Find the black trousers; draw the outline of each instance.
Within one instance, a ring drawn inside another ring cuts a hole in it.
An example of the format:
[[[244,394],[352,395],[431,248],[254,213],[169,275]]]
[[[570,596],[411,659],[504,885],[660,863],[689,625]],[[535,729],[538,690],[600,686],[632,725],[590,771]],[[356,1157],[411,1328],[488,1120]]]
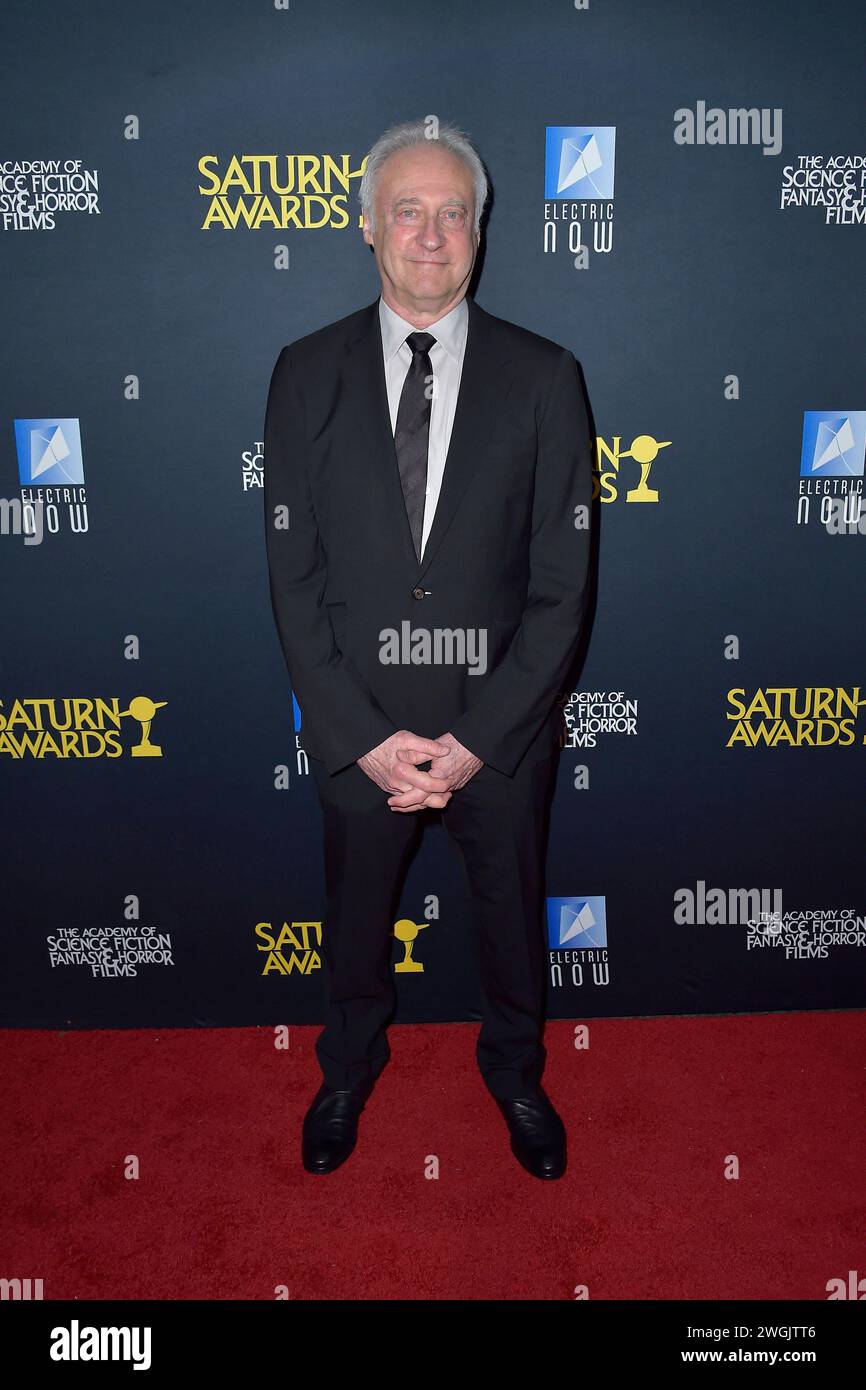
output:
[[[486,765],[437,813],[461,852],[472,906],[481,991],[482,1020],[475,1052],[484,1082],[493,1095],[508,1099],[523,1096],[540,1080],[546,1055],[542,1040],[546,998],[544,922],[544,871],[549,813],[559,756],[559,745],[509,778]],[[376,1079],[391,1055],[385,1031],[398,1004],[391,960],[392,930],[406,872],[421,840],[425,812],[394,813],[387,803],[387,795],[355,764],[330,777],[320,759],[309,758],[324,817],[326,904],[323,937],[323,978],[325,986],[325,1023],[315,1047],[326,1085],[346,1090]]]

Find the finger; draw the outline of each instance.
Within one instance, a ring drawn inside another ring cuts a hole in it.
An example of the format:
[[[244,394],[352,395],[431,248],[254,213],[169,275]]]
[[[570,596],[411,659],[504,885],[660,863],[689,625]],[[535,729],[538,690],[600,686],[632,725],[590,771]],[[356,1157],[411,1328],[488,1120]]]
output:
[[[404,804],[416,803],[421,804],[429,793],[421,788],[398,782],[387,787],[386,791],[390,797]],[[442,787],[435,790],[442,791]]]
[[[391,809],[402,810],[419,810],[425,805],[425,797],[418,798],[410,795],[405,794],[398,796],[392,796],[388,798],[388,803]]]
[[[423,762],[430,761],[431,755],[422,751],[417,751],[413,749],[408,749],[398,748],[396,751],[396,758],[401,764],[406,763],[416,765]]]
[[[431,792],[418,787],[396,787],[385,789],[390,792],[389,798],[389,804],[394,803],[403,807],[411,805],[423,806],[432,797],[450,797],[451,791],[450,787],[439,784]]]
[[[416,736],[408,733],[404,740],[398,744],[398,749],[409,750],[422,753],[425,757],[442,756],[450,750],[449,745],[445,744],[438,740],[432,740]]]
[[[450,784],[447,778],[424,772],[408,764],[405,769],[401,769],[392,776],[392,790],[396,793],[400,794],[407,791],[417,790],[427,794],[444,792],[450,790]]]
[[[417,811],[428,808],[439,809],[443,808],[451,798],[451,793],[443,793],[439,794],[433,794],[416,803],[406,804],[404,797],[392,797],[388,798],[389,807],[393,810],[401,812]]]

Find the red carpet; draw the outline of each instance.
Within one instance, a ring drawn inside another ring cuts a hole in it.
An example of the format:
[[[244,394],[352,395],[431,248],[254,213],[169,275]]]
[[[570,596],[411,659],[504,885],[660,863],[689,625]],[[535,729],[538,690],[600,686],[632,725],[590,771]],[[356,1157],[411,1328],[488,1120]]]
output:
[[[587,1285],[591,1299],[826,1299],[826,1280],[866,1268],[863,1117],[866,1074],[866,1013],[827,1013],[590,1021],[590,1050],[574,1050],[572,1023],[548,1024],[545,1086],[566,1121],[570,1141],[568,1174],[548,1184],[524,1174],[510,1154],[505,1124],[474,1066],[475,1025],[393,1026],[392,1057],[362,1117],[358,1148],[343,1168],[328,1176],[307,1175],[298,1161],[302,1117],[320,1081],[313,1048],[318,1028],[291,1028],[289,1051],[274,1050],[272,1029],[76,1032],[6,1031],[3,1036],[0,1277],[43,1278],[45,1298],[272,1299],[281,1284],[293,1299],[572,1299],[576,1285]],[[726,1157],[739,1158],[740,1180],[725,1180]],[[138,1180],[123,1177],[128,1154],[140,1160]],[[439,1158],[439,1180],[424,1179],[429,1155]]]

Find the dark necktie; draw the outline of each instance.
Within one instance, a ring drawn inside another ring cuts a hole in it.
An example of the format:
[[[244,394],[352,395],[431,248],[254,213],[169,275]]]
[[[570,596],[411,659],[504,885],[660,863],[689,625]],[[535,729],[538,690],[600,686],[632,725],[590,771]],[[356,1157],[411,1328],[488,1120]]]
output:
[[[406,509],[417,559],[420,563],[426,493],[429,426],[431,402],[428,387],[432,372],[429,351],[437,339],[425,332],[413,332],[405,339],[413,355],[402,390],[396,420],[394,440]]]

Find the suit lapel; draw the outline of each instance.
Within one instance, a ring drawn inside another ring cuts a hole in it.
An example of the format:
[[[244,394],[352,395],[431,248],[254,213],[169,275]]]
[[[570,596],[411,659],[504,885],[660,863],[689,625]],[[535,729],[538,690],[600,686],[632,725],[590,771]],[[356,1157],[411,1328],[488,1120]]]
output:
[[[423,554],[417,578],[421,578],[432,562],[454,518],[467,487],[493,433],[498,411],[506,392],[507,383],[502,370],[502,354],[497,351],[496,337],[490,318],[472,299],[468,299],[469,321],[459,391],[440,492],[432,526]]]
[[[358,333],[347,345],[344,366],[344,384],[347,392],[350,417],[358,421],[357,438],[359,451],[370,462],[371,484],[379,488],[383,503],[381,543],[385,545],[389,536],[395,538],[408,566],[414,571],[418,565],[403,494],[390,420],[377,298],[363,313]]]
[[[357,418],[368,423],[361,433],[384,499],[383,536],[395,535],[409,566],[420,581],[432,562],[454,518],[469,482],[492,434],[508,383],[490,318],[472,299],[467,299],[469,319],[459,391],[437,507],[420,566],[416,558],[403,493],[390,422],[377,298],[362,316],[357,336],[347,346],[343,377]]]

